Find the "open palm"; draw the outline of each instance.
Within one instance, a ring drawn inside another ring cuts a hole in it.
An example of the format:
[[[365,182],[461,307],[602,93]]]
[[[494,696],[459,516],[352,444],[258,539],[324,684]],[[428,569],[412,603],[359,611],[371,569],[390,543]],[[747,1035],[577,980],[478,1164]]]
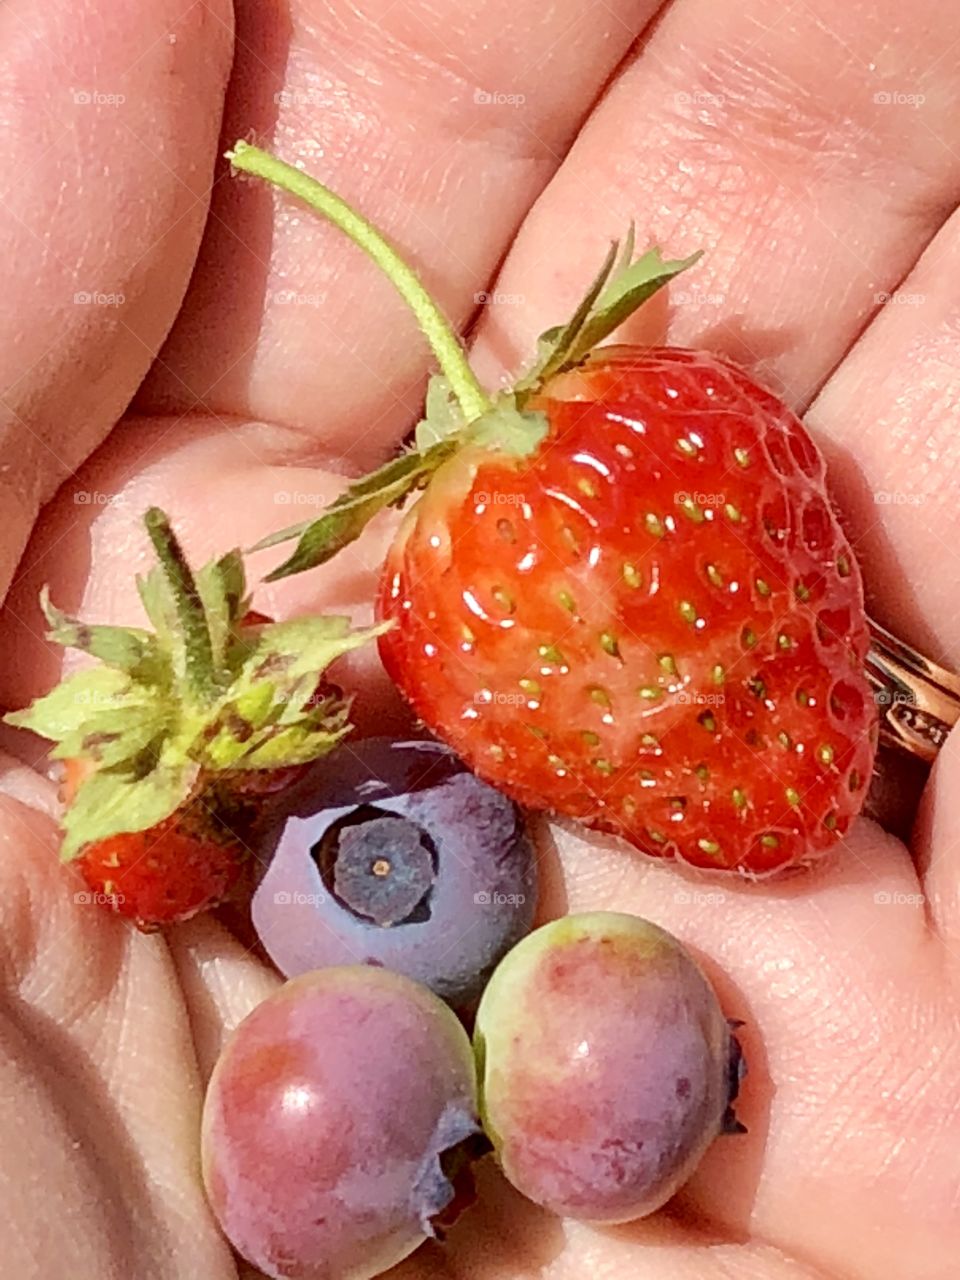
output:
[[[941,661],[960,662],[955,478],[960,458],[949,393],[960,371],[957,300],[960,91],[960,21],[945,0],[917,0],[907,27],[895,0],[844,9],[827,0],[675,1],[493,0],[277,0],[122,0],[9,0],[0,11],[0,232],[6,279],[0,331],[0,591],[8,591],[1,627],[0,704],[17,707],[52,683],[59,658],[45,645],[35,596],[45,581],[60,605],[98,620],[136,620],[133,573],[148,562],[138,515],[154,501],[167,508],[196,561],[310,515],[343,481],[387,456],[417,417],[428,365],[426,347],[389,287],[350,244],[291,202],[230,176],[217,154],[250,130],[342,193],[390,233],[461,326],[475,318],[477,368],[492,382],[527,359],[535,335],[567,312],[612,238],[631,221],[676,257],[706,247],[705,261],[648,310],[629,334],[710,346],[752,367],[801,412],[822,442],[876,616]],[[930,1277],[954,1276],[960,1228],[960,747],[950,740],[930,781],[911,851],[863,819],[835,858],[812,873],[758,886],[699,881],[569,827],[539,823],[547,914],[598,907],[640,912],[676,932],[700,955],[742,1031],[751,1071],[741,1111],[750,1135],[716,1143],[692,1182],[664,1213],[629,1227],[602,1229],[549,1219],[482,1169],[483,1197],[442,1247],[429,1245],[397,1270],[404,1280],[511,1280]],[[280,981],[210,919],[147,938],[74,896],[82,886],[57,864],[53,787],[29,766],[30,745],[12,738],[0,785],[0,1172],[5,1204],[0,1251],[19,1278],[228,1280],[238,1268],[206,1210],[197,1170],[201,1088],[223,1034]],[[366,618],[391,519],[385,516],[331,567],[257,592],[256,606],[275,615],[322,608]],[[403,731],[405,713],[369,652],[352,659],[360,728]]]

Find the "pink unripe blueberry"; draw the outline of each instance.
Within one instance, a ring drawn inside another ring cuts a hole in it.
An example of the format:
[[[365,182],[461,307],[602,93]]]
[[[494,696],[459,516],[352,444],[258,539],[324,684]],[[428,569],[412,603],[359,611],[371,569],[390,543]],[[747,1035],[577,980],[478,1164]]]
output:
[[[499,964],[480,1002],[475,1031],[484,1122],[506,1176],[525,1196],[563,1216],[610,1223],[624,1222],[650,1213],[666,1202],[688,1178],[712,1141],[722,1131],[738,1128],[730,1107],[741,1072],[739,1047],[709,982],[675,937],[643,919],[613,912],[564,917],[540,928],[518,943]]]
[[[210,1080],[203,1116],[203,1167],[208,1199],[225,1233],[238,1252],[268,1276],[288,1280],[368,1280],[398,1263],[434,1232],[434,1222],[455,1201],[454,1177],[477,1134],[474,1062],[467,1037],[452,1011],[428,990],[391,971],[364,966],[329,968],[291,980],[245,1018],[228,1042]]]

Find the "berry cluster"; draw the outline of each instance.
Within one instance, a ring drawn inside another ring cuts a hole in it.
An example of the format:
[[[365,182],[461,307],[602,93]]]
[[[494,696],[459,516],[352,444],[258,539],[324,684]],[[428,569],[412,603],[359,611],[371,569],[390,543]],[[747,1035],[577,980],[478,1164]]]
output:
[[[693,264],[616,245],[571,320],[543,335],[534,367],[510,389],[488,398],[432,299],[379,233],[320,184],[254,147],[237,143],[233,165],[289,191],[345,230],[383,268],[412,307],[440,362],[410,448],[349,487],[319,518],[263,542],[297,544],[271,578],[323,565],[386,507],[408,505],[382,571],[376,626],[355,631],[343,617],[275,622],[251,609],[239,551],[193,571],[162,511],[145,516],[158,565],[138,586],[150,629],[84,625],[42,600],[52,639],[98,660],[7,721],[50,738],[65,767],[63,852],[105,903],[150,930],[234,899],[249,908],[262,951],[289,981],[237,1028],[212,1076],[203,1121],[204,1174],[210,1203],[235,1249],[271,1278],[361,1280],[386,1270],[452,1221],[472,1196],[471,1162],[492,1148],[507,1178],[533,1201],[563,1215],[616,1224],[655,1211],[679,1188],[717,1134],[741,1130],[731,1110],[743,1068],[738,1042],[704,975],[676,939],[647,921],[615,913],[568,917],[533,931],[537,862],[519,807],[556,812],[617,835],[642,853],[755,878],[824,856],[861,810],[873,764],[877,718],[863,669],[868,633],[858,566],[829,503],[822,456],[794,414],[737,366],[703,352],[599,346],[647,298]],[[327,669],[343,654],[375,637],[387,669],[433,739],[347,743],[350,702]]]
[[[627,1221],[656,1210],[682,1185],[717,1134],[741,1130],[731,1110],[742,1070],[738,1044],[706,979],[675,938],[638,917],[599,913],[561,919],[530,934],[503,959],[480,1001],[472,1055],[467,1034],[450,1010],[424,987],[381,967],[343,966],[307,973],[287,983],[241,1022],[225,1048],[210,1082],[203,1118],[203,1171],[210,1203],[228,1239],[245,1258],[275,1280],[369,1280],[440,1234],[473,1197],[470,1163],[492,1144],[505,1174],[523,1195],[558,1213],[608,1224]]]

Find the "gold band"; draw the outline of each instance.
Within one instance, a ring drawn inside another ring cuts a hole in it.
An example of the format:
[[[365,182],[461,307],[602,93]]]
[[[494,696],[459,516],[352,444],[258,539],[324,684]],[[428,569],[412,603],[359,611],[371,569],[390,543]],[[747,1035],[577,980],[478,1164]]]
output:
[[[938,666],[871,620],[871,646],[866,663],[867,675],[873,687],[880,717],[880,742],[932,763],[953,726],[960,718],[960,677]]]

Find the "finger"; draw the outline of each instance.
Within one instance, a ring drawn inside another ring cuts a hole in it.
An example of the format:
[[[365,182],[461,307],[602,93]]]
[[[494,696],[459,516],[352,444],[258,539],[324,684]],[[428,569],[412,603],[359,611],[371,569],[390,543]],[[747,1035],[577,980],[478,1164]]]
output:
[[[601,85],[657,8],[659,0],[617,0],[595,8],[570,0],[544,6],[531,0],[493,0],[465,9],[456,0],[317,4],[311,0],[266,7],[249,1],[238,6],[237,56],[224,131],[225,145],[252,132],[338,191],[386,231],[418,269],[456,323],[465,323],[524,214],[557,165]],[[328,451],[349,453],[352,465],[362,470],[404,431],[419,411],[419,390],[430,360],[422,339],[391,287],[345,238],[290,201],[250,182],[219,183],[193,289],[178,324],[139,403],[147,410],[180,412],[198,406],[303,428]]]
[[[553,827],[568,911],[615,909],[644,915],[678,935],[703,962],[728,1015],[746,1020],[741,1033],[749,1071],[737,1110],[750,1133],[717,1141],[677,1204],[678,1216],[707,1221],[729,1237],[758,1239],[837,1274],[867,1277],[884,1274],[936,1275],[944,1244],[932,1229],[960,1188],[958,1107],[941,1105],[949,1086],[954,1013],[943,988],[939,949],[927,930],[920,889],[905,849],[867,821],[855,825],[840,854],[805,874],[750,886],[684,875],[671,866],[638,858],[616,842]],[[816,1186],[818,1213],[808,1212]]]
[[[150,1280],[190,1273],[226,1280],[234,1274],[230,1253],[205,1209],[199,1182],[197,1142],[201,1096],[187,1021],[165,943],[126,928],[90,899],[79,876],[58,864],[56,827],[47,817],[4,796],[0,804],[0,1092],[8,1102],[0,1115],[0,1172],[5,1210],[0,1228],[0,1248],[12,1275],[59,1276],[68,1256],[72,1274],[87,1276],[135,1275]]]
[[[0,142],[0,245],[4,259],[5,305],[0,321],[0,444],[5,464],[0,473],[0,599],[4,593],[38,509],[111,428],[138,385],[171,324],[189,278],[206,213],[212,151],[230,51],[229,3],[222,0],[203,6],[180,0],[124,5],[109,11],[90,1],[60,0],[39,6],[14,0],[0,11],[0,115],[5,125]]]
[[[586,1273],[598,1280],[616,1280],[629,1275],[632,1280],[823,1280],[823,1271],[787,1255],[778,1248],[755,1241],[732,1241],[661,1214],[628,1228],[599,1230],[585,1224],[571,1222],[565,1225],[567,1249],[550,1274],[553,1280],[577,1280]]]
[[[752,0],[735,11],[701,0],[676,4],[601,101],[554,180],[526,221],[497,282],[496,291],[521,302],[494,310],[481,330],[480,355],[489,374],[529,359],[533,336],[565,316],[595,270],[608,240],[636,219],[641,237],[665,245],[674,256],[705,247],[705,259],[672,289],[671,340],[717,349],[752,367],[796,405],[804,405],[874,310],[877,290],[894,288],[957,199],[960,157],[950,141],[960,120],[956,61],[942,57],[944,10],[937,0],[923,0],[909,36],[887,39],[901,11],[895,0],[882,0],[866,12],[820,0],[786,9],[772,0]]]
[[[960,967],[960,842],[958,838],[960,810],[957,781],[960,774],[960,737],[955,733],[950,736],[939,754],[923,797],[917,819],[913,842],[928,913],[944,948],[944,959],[951,968]]]
[[[206,915],[175,927],[167,936],[187,1010],[201,1079],[207,1081],[226,1040],[248,1013],[282,985],[282,978],[255,956],[219,922]]]
[[[831,479],[854,545],[863,566],[869,604],[880,621],[948,667],[960,662],[960,631],[955,614],[960,572],[955,552],[960,526],[956,495],[960,458],[953,403],[960,363],[956,334],[960,311],[953,282],[960,267],[960,216],[954,215],[935,238],[912,271],[894,290],[883,294],[884,307],[813,403],[807,419],[828,443]]]
[[[954,550],[960,530],[955,497],[960,458],[952,404],[960,363],[955,334],[960,313],[951,283],[960,265],[960,216],[954,215],[930,244],[912,272],[887,296],[881,311],[817,397],[806,418],[827,443],[831,479],[851,541],[862,565],[870,611],[884,624],[942,665],[955,668],[960,660],[960,638],[955,605],[960,579]],[[954,951],[960,929],[960,866],[953,829],[958,747],[953,738],[944,747],[927,789],[923,817],[913,843],[922,869],[929,913],[948,948]]]

